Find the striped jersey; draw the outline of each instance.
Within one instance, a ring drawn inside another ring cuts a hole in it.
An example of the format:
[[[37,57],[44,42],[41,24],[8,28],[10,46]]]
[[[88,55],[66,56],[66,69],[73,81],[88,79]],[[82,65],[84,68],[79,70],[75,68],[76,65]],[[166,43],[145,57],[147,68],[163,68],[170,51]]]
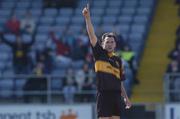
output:
[[[109,53],[100,46],[99,43],[96,43],[96,44],[92,49],[95,61],[95,68],[97,84],[97,90],[100,91],[121,91],[121,81],[125,80],[123,69],[122,62],[120,58],[113,53]]]

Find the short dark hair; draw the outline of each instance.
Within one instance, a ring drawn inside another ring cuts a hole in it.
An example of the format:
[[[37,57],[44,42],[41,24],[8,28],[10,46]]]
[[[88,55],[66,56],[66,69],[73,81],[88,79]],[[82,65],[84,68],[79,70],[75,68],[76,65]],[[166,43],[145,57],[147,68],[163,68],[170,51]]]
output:
[[[106,37],[110,37],[114,38],[115,42],[117,42],[117,37],[115,33],[111,32],[106,32],[108,33],[104,33],[101,38],[100,41],[100,43],[102,43]]]

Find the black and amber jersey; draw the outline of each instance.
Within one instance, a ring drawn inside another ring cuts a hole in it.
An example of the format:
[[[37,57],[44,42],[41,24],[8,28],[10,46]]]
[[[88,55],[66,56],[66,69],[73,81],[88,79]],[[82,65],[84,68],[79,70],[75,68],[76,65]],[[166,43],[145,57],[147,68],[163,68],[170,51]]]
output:
[[[123,69],[122,62],[120,58],[112,53],[110,54],[99,45],[99,43],[95,43],[97,44],[93,47],[92,48],[95,61],[95,69],[97,81],[97,87],[98,91],[120,91],[121,89],[121,81],[125,80]]]

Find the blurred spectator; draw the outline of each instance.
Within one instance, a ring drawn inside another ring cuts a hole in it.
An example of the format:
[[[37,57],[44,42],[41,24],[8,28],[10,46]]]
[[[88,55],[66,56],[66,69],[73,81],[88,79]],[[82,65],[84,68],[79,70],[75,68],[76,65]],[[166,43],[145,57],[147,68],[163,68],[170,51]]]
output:
[[[75,79],[74,75],[75,77],[75,72],[73,68],[72,67],[68,67],[67,71],[66,69],[66,74],[64,79],[63,82],[64,80],[63,85],[63,93],[65,102],[70,103],[74,102],[75,92],[76,94],[77,88],[77,81],[76,83]]]
[[[180,66],[177,60],[172,60],[168,66],[166,72],[167,73],[172,73],[173,74],[180,73]],[[169,78],[169,89],[172,90],[178,89],[176,84],[180,85],[179,84],[180,77],[176,75],[171,75]],[[170,95],[169,96],[171,101],[176,101],[180,100],[179,96],[175,93],[177,92],[170,92]]]
[[[16,38],[15,42],[12,42],[8,41],[8,38],[7,40],[1,32],[0,36],[1,40],[6,44],[10,46],[12,48],[13,56],[13,64],[14,72],[17,74],[21,74],[28,73],[30,70],[31,64],[32,62],[30,56],[29,58],[29,54],[28,54],[31,47],[35,41],[34,35],[33,37],[32,35],[32,40],[28,43],[26,43],[22,41],[22,37],[19,35],[16,36]]]
[[[20,33],[20,22],[17,18],[16,14],[13,14],[10,19],[6,22],[5,26],[5,30],[6,32],[16,34],[16,35]]]
[[[66,82],[63,88],[63,92],[64,98],[66,103],[73,103],[74,101],[74,97],[77,90],[75,85],[73,84],[75,84],[74,79],[68,79],[64,81]]]
[[[35,67],[33,71],[34,76],[30,77],[27,81],[24,87],[24,91],[45,91],[47,90],[47,79],[44,75],[45,71],[45,67],[43,63],[42,62],[38,62]],[[37,96],[32,94],[30,95],[26,95],[24,96],[24,100],[25,102],[29,102],[31,97],[35,96],[33,97]],[[41,102],[46,102],[46,92],[43,92],[44,93],[40,94]],[[40,93],[42,92],[40,92],[38,92]]]
[[[78,90],[81,91],[90,91],[88,92],[92,91],[93,88],[94,90],[95,86],[93,83],[93,74],[92,69],[90,69],[88,64],[86,63],[84,63],[83,66],[83,68],[77,71],[75,77],[75,79],[78,85]],[[89,98],[92,97],[92,94],[88,93],[90,94],[82,94],[79,96],[81,101],[89,101],[93,98]],[[87,99],[88,98],[90,99]]]
[[[46,48],[42,51],[38,51],[37,49],[36,54],[36,62],[42,62],[44,64],[45,70],[45,74],[50,74],[53,68],[53,61],[52,50],[50,48]]]
[[[72,51],[71,56],[74,62],[75,61],[79,61],[77,60],[81,61],[79,60],[84,61],[86,56],[88,52],[88,45],[83,44],[83,41],[81,39],[77,39],[74,49]]]
[[[56,60],[61,62],[64,63],[68,64],[72,62],[71,58],[69,57],[70,53],[70,47],[66,44],[62,42],[62,39],[60,39],[56,38],[56,37],[54,32],[50,32],[50,36],[53,41],[56,45],[56,53],[57,57],[56,55]]]
[[[123,51],[119,51],[116,53],[124,59],[124,60],[128,62],[129,66],[132,71],[133,75],[133,78],[134,84],[139,84],[139,80],[137,78],[137,74],[136,76],[137,72],[137,67],[138,69],[137,64],[135,57],[135,54],[130,48],[128,45],[125,45],[122,50]]]
[[[180,44],[177,44],[175,49],[174,49],[169,53],[168,57],[173,60],[178,60],[176,61],[180,62]]]
[[[82,84],[84,83],[85,79],[87,79],[90,71],[88,70],[90,70],[88,64],[83,64],[83,65],[82,69],[81,69],[76,72],[75,79],[78,85],[78,89],[81,90],[82,88]]]
[[[29,12],[26,12],[25,17],[21,20],[20,25],[20,26],[22,33],[24,33],[33,34],[34,32],[35,26],[35,22],[32,16],[31,12],[27,11]]]
[[[89,102],[93,101],[93,100],[95,96],[93,92],[94,92],[96,86],[95,85],[93,82],[93,78],[91,77],[89,77],[85,79],[82,85],[82,91],[85,91],[87,93],[83,94],[83,99],[82,97],[83,102]]]
[[[166,72],[169,73],[180,73],[180,66],[177,60],[172,60],[170,64],[168,65],[167,70]]]

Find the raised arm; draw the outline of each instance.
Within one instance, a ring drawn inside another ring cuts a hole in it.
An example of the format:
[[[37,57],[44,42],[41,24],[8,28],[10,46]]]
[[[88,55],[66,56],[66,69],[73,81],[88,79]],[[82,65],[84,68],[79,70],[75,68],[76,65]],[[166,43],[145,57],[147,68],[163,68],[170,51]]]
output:
[[[3,42],[11,47],[13,47],[14,43],[13,43],[9,41],[5,38],[3,33],[0,33],[0,38],[2,41]]]
[[[89,4],[87,4],[87,5],[83,10],[82,12],[85,19],[86,25],[86,27],[90,41],[90,42],[94,48],[95,44],[96,46],[97,38],[95,34],[93,26],[91,20],[89,8]]]

